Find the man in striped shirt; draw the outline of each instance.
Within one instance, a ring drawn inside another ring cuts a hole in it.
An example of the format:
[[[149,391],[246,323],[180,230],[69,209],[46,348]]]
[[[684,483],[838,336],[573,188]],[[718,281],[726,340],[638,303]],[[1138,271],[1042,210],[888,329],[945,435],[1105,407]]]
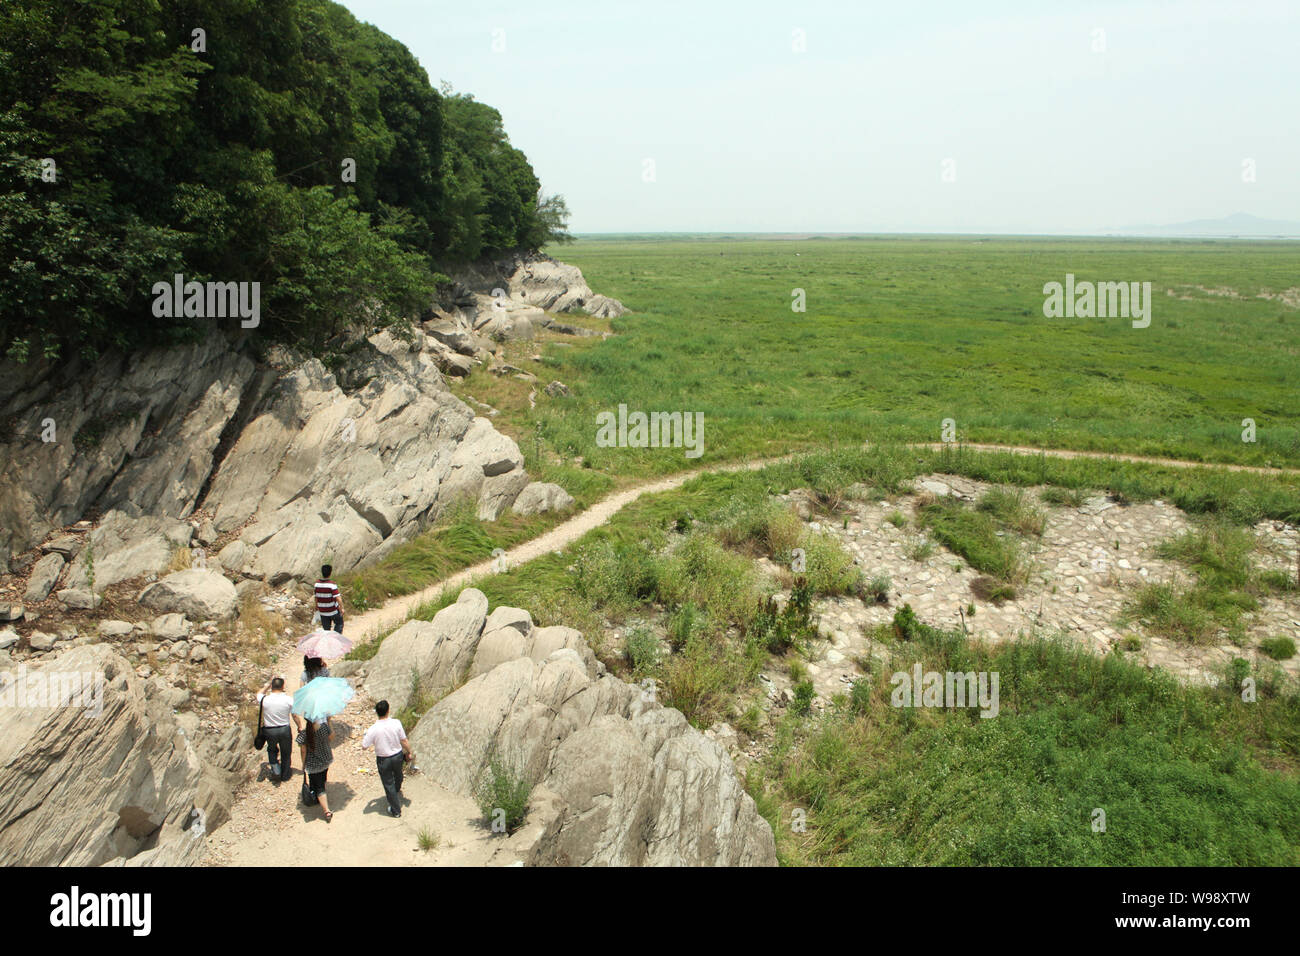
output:
[[[342,635],[343,629],[343,620],[340,591],[337,585],[331,580],[332,566],[324,565],[321,570],[321,579],[315,583],[314,590],[316,609],[319,614],[322,628],[326,630],[333,629]]]

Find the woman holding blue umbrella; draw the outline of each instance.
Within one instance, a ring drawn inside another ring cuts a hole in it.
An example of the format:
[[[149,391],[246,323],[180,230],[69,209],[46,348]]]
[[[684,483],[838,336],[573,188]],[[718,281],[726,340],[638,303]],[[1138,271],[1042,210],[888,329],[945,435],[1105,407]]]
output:
[[[293,711],[295,721],[300,729],[296,742],[300,745],[306,778],[303,788],[303,799],[305,803],[319,802],[327,822],[331,821],[333,815],[328,806],[326,791],[327,772],[333,758],[330,743],[332,732],[328,718],[342,711],[355,692],[347,681],[339,678],[319,677],[295,691]]]

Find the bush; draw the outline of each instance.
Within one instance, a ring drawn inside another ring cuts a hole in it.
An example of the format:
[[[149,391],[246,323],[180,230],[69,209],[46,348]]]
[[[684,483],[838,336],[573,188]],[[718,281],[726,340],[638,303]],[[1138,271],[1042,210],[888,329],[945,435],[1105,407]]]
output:
[[[601,541],[583,550],[576,561],[575,584],[578,592],[591,601],[595,607],[606,609],[612,614],[625,613],[656,594],[658,583],[658,560],[646,545],[614,545],[607,541]]]
[[[636,627],[627,634],[625,645],[625,655],[635,674],[641,676],[653,673],[659,662],[661,654],[660,642],[646,627]]]
[[[1296,652],[1295,642],[1291,637],[1282,636],[1263,640],[1259,647],[1274,660],[1288,660],[1295,656]]]
[[[489,766],[478,790],[479,807],[485,822],[493,831],[509,834],[515,832],[524,820],[528,809],[528,799],[532,788],[528,781],[497,754],[493,754],[489,761]]]
[[[863,593],[864,599],[869,600],[877,604],[887,604],[889,600],[889,594],[892,584],[890,577],[885,574],[877,574],[864,586]]]
[[[693,603],[688,602],[677,609],[669,619],[668,628],[668,638],[673,650],[680,651],[699,628],[703,617]]]
[[[895,633],[900,639],[910,641],[917,635],[920,623],[914,611],[909,604],[904,604],[902,608],[898,609],[893,616],[893,628]]]
[[[791,711],[798,716],[805,716],[810,713],[812,701],[815,695],[814,683],[809,679],[803,679],[794,686],[794,699],[791,705]]]
[[[806,552],[806,572],[809,583],[814,593],[824,595],[847,595],[856,594],[861,586],[862,572],[848,553],[831,534],[807,534],[801,543]]]

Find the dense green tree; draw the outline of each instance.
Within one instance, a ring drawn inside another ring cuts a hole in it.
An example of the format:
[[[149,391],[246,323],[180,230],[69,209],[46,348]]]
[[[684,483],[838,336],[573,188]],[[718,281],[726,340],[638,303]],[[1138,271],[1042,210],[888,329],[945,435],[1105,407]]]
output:
[[[420,309],[445,265],[564,239],[568,211],[560,197],[543,198],[527,157],[508,143],[499,112],[464,95],[439,95],[409,49],[328,0],[28,0],[0,5],[0,349],[16,358],[124,348],[204,334],[212,320],[155,317],[150,306],[152,283],[178,272],[197,280],[262,282],[262,336],[316,344],[349,324],[390,322]]]

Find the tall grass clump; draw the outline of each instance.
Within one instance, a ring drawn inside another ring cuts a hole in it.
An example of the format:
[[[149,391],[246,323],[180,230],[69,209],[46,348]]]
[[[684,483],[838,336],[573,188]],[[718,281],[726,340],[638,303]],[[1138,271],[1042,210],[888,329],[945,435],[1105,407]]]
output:
[[[807,833],[774,826],[783,861],[818,865],[1135,866],[1293,866],[1300,862],[1300,697],[1260,669],[1258,701],[1244,704],[1233,683],[1219,687],[1183,686],[1162,671],[1150,671],[1117,655],[1098,656],[1064,639],[1029,636],[997,647],[967,643],[959,633],[916,625],[909,642],[893,646],[893,660],[855,683],[848,700],[812,725],[788,720],[779,728],[772,753],[748,783],[769,810],[783,816],[796,806],[807,811]],[[926,671],[999,674],[998,716],[981,719],[978,708],[892,706],[893,672],[910,672],[916,662]],[[1109,829],[1101,835],[1091,825],[1096,807],[1105,808]],[[1234,677],[1251,670],[1242,660]]]

